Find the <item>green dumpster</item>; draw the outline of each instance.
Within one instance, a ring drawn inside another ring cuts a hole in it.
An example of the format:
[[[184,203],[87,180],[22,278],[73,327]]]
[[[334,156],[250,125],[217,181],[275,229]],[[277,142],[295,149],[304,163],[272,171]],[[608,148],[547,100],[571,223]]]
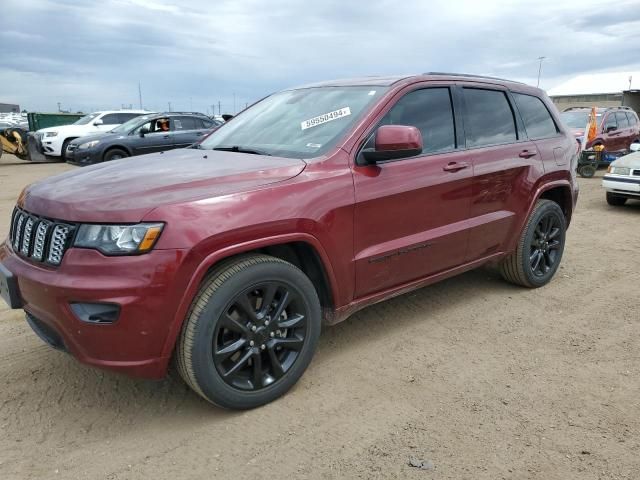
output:
[[[49,113],[39,113],[33,112],[28,114],[29,131],[34,132],[43,128],[52,127],[71,124],[84,116],[84,114]]]

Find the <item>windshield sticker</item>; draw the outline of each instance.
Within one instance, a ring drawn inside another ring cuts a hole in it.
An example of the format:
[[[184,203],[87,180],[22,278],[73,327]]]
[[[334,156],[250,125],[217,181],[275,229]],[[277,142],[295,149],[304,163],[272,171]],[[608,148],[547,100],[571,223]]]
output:
[[[312,148],[317,149],[323,146],[322,145],[322,144],[313,143],[309,143],[305,146],[308,148]]]
[[[301,129],[303,130],[317,126],[340,118],[351,115],[350,107],[345,107],[340,109],[320,115],[305,121],[301,122]]]

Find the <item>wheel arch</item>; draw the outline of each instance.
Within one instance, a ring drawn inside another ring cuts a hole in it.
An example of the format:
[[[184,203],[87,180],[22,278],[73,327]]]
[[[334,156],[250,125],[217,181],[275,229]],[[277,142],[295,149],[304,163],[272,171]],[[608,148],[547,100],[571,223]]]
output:
[[[176,341],[193,300],[207,276],[223,262],[228,262],[236,258],[250,254],[267,254],[287,261],[297,266],[308,276],[314,285],[318,294],[323,312],[323,319],[329,319],[334,315],[337,290],[336,279],[329,258],[321,244],[315,237],[307,234],[292,234],[252,241],[223,248],[205,257],[195,270],[183,295],[174,317],[164,346],[162,355],[168,361],[175,347]]]

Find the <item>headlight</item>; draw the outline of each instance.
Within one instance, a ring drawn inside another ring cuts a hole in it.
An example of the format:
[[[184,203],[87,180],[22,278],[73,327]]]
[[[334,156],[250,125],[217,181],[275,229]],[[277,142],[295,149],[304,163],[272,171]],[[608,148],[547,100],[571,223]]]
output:
[[[87,149],[91,148],[95,146],[99,143],[99,140],[95,140],[89,142],[83,143],[78,146],[78,149]]]
[[[58,135],[58,132],[54,132],[56,131],[52,132],[45,132],[45,137],[54,137]]]
[[[96,249],[107,255],[121,255],[145,253],[151,250],[156,242],[163,228],[163,224],[159,223],[143,223],[135,225],[96,225],[84,224],[79,227],[73,246],[79,247]]]

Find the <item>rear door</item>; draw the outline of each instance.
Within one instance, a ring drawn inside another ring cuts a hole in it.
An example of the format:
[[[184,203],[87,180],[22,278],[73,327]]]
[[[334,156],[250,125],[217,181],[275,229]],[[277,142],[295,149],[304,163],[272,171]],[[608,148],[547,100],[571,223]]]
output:
[[[422,132],[424,146],[423,153],[414,157],[368,165],[354,165],[353,170],[355,193],[355,211],[354,224],[356,267],[356,296],[360,297],[410,282],[454,267],[464,262],[468,236],[466,221],[468,216],[472,169],[465,152],[461,150],[454,115],[454,100],[450,84],[404,91],[381,119],[373,125],[367,141],[362,148],[367,148],[372,142],[377,126],[390,124],[415,126]]]
[[[178,116],[172,118],[174,125],[173,144],[173,148],[185,148],[197,142],[207,131],[201,119],[193,116]]]
[[[620,145],[619,150],[628,150],[634,136],[634,133],[630,126],[629,121],[627,117],[626,112],[622,111],[618,111],[616,114],[616,118],[618,125],[618,129],[620,133],[619,137],[620,139]]]
[[[492,85],[464,84],[460,89],[464,107],[464,129],[467,149],[473,164],[473,186],[470,210],[470,231],[467,261],[474,261],[505,250],[507,242],[511,239],[517,226],[517,220],[523,213],[523,206],[528,205],[532,186],[542,169],[538,150],[535,144],[527,138],[509,92],[504,88]]]

